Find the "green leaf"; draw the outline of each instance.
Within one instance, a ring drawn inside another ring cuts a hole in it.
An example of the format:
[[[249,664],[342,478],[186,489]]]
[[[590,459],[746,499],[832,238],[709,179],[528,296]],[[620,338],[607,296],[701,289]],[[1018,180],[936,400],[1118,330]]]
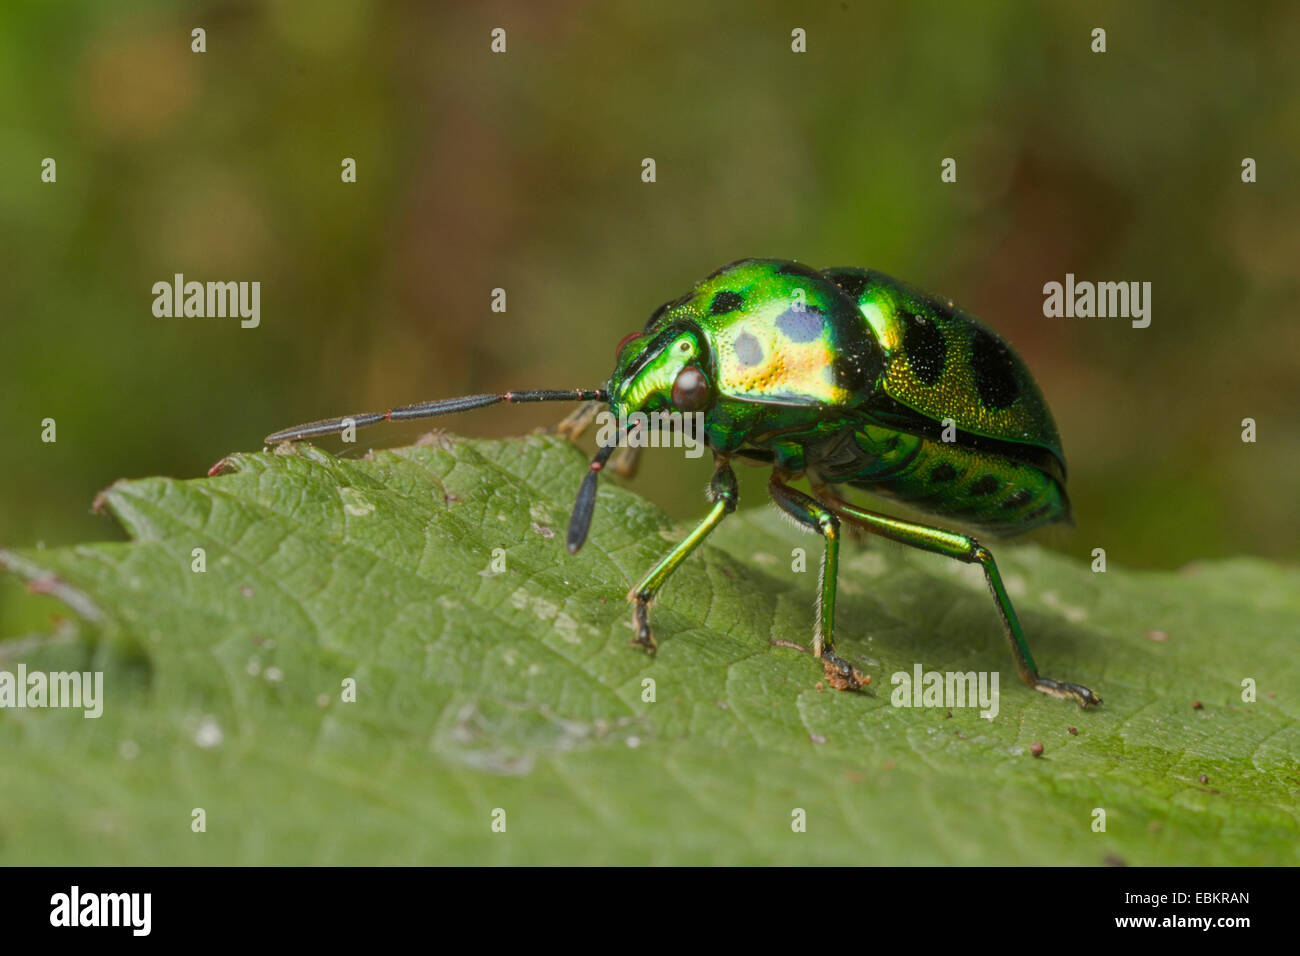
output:
[[[490,443],[435,435],[424,444],[348,461],[315,450],[231,456],[231,473],[208,479],[120,481],[101,500],[131,535],[131,542],[0,553],[0,562],[69,614],[46,635],[0,641],[0,669],[103,671],[103,717],[56,709],[0,710],[0,863],[923,863],[1222,864],[1299,862],[1296,622],[1300,608],[1300,573],[1248,559],[1191,567],[1177,573],[1094,572],[1034,545],[995,548],[1043,672],[1092,685],[1106,703],[1092,712],[1032,692],[1015,681],[996,613],[977,569],[875,542],[845,546],[837,649],[875,678],[865,694],[818,689],[822,669],[808,655],[770,643],[810,639],[820,543],[761,508],[733,515],[668,584],[652,615],[661,649],[654,659],[631,647],[626,591],[682,532],[642,497],[604,481],[588,546],[575,558],[563,549],[565,520],[585,464],[577,448],[549,436]],[[1001,672],[1000,713],[986,721],[973,709],[891,707],[891,674],[926,670]],[[792,548],[807,548],[809,572],[792,572]],[[1243,702],[1243,679],[1258,682],[1258,702]],[[206,550],[206,572],[192,571],[195,547]],[[205,811],[206,833],[190,829],[194,809]],[[792,832],[794,810],[806,811],[806,832]],[[492,832],[495,809],[505,810],[506,832]],[[355,680],[356,702],[342,700],[346,679]],[[1094,832],[1094,809],[1105,810],[1105,832]]]

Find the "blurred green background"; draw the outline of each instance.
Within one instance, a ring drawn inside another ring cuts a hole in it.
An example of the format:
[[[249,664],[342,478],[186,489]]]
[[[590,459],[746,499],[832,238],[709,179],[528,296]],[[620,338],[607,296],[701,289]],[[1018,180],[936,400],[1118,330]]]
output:
[[[1300,392],[1296,262],[1300,249],[1300,9],[1294,5],[968,4],[585,2],[442,4],[314,1],[261,3],[9,2],[0,7],[0,429],[0,544],[51,545],[121,536],[109,520],[89,513],[94,493],[122,476],[199,476],[227,451],[256,448],[269,430],[313,418],[477,391],[598,385],[608,375],[618,339],[718,265],[748,255],[877,268],[957,302],[1002,332],[1028,360],[1053,408],[1065,443],[1078,528],[1047,531],[1047,542],[1078,557],[1104,546],[1111,562],[1171,568],[1191,559],[1245,553],[1295,561],[1300,520]],[[1070,272],[1081,279],[1151,281],[1153,324],[1142,331],[1119,319],[1044,319],[1042,286]],[[234,319],[155,318],[151,285],[179,272],[194,280],[260,280],[262,326],[245,331]],[[680,518],[699,513],[709,464],[664,451],[648,454],[637,486]],[[488,409],[444,424],[469,435],[506,435],[555,422],[566,406]],[[424,429],[412,425],[362,433],[361,446],[406,444]],[[760,507],[764,488],[751,473],[741,506]],[[489,52],[491,28],[507,29],[507,54]],[[1108,53],[1090,52],[1090,30],[1107,29]],[[1242,418],[1258,421],[1258,444],[1241,443]],[[340,182],[342,158],[357,159],[358,183]],[[958,182],[940,182],[942,158],[957,159]],[[807,54],[790,52],[792,28],[807,30]],[[490,311],[492,288],[508,290],[508,312]],[[1258,183],[1241,183],[1241,160],[1258,161]],[[57,444],[40,442],[43,418],[57,419]],[[57,184],[39,181],[45,156],[57,160]],[[207,30],[207,53],[190,52],[192,28]],[[657,183],[641,182],[642,158],[657,160]]]

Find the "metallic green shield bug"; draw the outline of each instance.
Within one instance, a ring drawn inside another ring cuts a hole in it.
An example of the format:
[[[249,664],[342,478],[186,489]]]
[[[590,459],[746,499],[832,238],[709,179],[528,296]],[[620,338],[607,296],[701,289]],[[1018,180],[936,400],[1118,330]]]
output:
[[[654,651],[648,608],[670,575],[738,503],[733,458],[771,465],[770,496],[784,512],[825,539],[820,601],[812,647],[834,687],[854,690],[870,679],[834,653],[833,636],[841,523],[983,568],[1022,682],[1039,691],[1087,706],[1102,702],[1088,687],[1040,676],[991,551],[970,535],[871,511],[843,499],[839,487],[858,487],[983,534],[1007,536],[1070,517],[1064,456],[1051,412],[1025,364],[1001,337],[968,314],[878,272],[857,268],[815,269],[783,259],[743,259],[714,271],[685,295],[657,308],[641,332],[628,335],[618,347],[614,372],[604,387],[475,395],[326,420],[273,433],[268,445],[389,421],[433,417],[504,402],[582,401],[561,429],[576,437],[605,405],[622,422],[635,420],[635,413],[700,412],[715,466],[710,488],[711,511],[630,592],[636,631],[634,642]],[[580,488],[568,531],[568,548],[575,553],[585,542],[594,507],[597,477],[630,428],[598,451]],[[790,485],[800,476],[808,480],[811,496]]]

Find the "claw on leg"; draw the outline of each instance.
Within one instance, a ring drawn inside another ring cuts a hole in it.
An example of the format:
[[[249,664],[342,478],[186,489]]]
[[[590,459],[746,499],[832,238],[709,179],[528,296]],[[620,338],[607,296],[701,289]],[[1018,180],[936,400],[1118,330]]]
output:
[[[643,595],[634,592],[629,595],[629,600],[635,604],[634,617],[635,636],[629,641],[631,645],[643,647],[647,654],[653,655],[656,651],[657,644],[652,634],[649,622],[648,601]]]
[[[790,648],[815,656],[819,656],[824,670],[827,683],[836,690],[856,691],[861,689],[871,682],[872,678],[845,660],[828,650],[824,650],[818,655],[802,645],[795,642],[777,639],[769,642],[769,646]]]
[[[871,677],[849,663],[828,650],[823,650],[821,658],[827,681],[833,689],[853,691],[859,690],[871,681]]]
[[[1069,682],[1060,682],[1047,678],[1037,677],[1032,684],[1034,689],[1057,698],[1075,700],[1083,708],[1100,705],[1103,700],[1085,686]]]

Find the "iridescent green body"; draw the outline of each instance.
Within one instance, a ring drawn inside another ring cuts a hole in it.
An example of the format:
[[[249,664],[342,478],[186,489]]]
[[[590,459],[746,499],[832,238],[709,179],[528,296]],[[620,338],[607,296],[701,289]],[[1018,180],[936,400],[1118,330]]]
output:
[[[669,576],[737,505],[738,487],[731,459],[746,458],[773,466],[768,491],[779,508],[826,540],[812,653],[820,658],[832,687],[855,690],[870,679],[833,652],[833,632],[841,520],[913,547],[981,566],[998,609],[1021,681],[1041,692],[1093,706],[1101,700],[1085,686],[1040,677],[992,553],[971,536],[865,509],[840,497],[836,488],[847,484],[901,501],[932,516],[997,534],[1017,533],[1070,516],[1060,438],[1043,396],[1023,362],[999,336],[970,315],[877,272],[852,267],[819,271],[784,260],[746,259],[718,269],[685,295],[657,309],[645,327],[619,344],[614,372],[605,388],[508,392],[433,401],[300,425],[268,435],[267,443],[297,440],[395,420],[424,419],[504,402],[580,401],[585,403],[561,428],[576,437],[605,402],[617,417],[619,441],[631,433],[636,413],[699,413],[715,462],[708,515],[628,593],[635,610],[636,642],[653,651],[648,609]],[[574,553],[584,544],[595,506],[597,478],[618,442],[601,448],[580,486],[566,541]],[[811,496],[789,483],[806,476]]]
[[[998,335],[971,316],[874,271],[840,268],[821,273],[792,262],[750,259],[731,264],[703,280],[691,293],[655,311],[643,335],[623,348],[610,388],[612,408],[648,411],[671,405],[670,382],[684,363],[670,362],[660,375],[647,376],[641,367],[649,354],[678,355],[661,347],[684,333],[708,344],[698,364],[716,388],[717,400],[704,412],[709,443],[716,452],[769,461],[783,471],[861,488],[996,534],[1018,533],[1069,516],[1064,461],[1055,424],[1038,387],[1022,361]]]
[[[735,456],[773,465],[769,491],[777,506],[826,540],[813,653],[821,657],[834,687],[860,687],[863,675],[832,653],[840,520],[914,547],[980,565],[996,602],[1021,680],[1043,693],[1076,699],[1083,707],[1101,702],[1089,688],[1040,676],[992,554],[972,537],[866,510],[841,498],[834,488],[844,484],[896,499],[929,514],[995,534],[1012,534],[1070,517],[1060,439],[1045,400],[1021,358],[995,332],[948,302],[941,302],[877,272],[852,267],[819,271],[784,260],[746,259],[716,270],[689,293],[656,309],[643,331],[623,340],[607,390],[609,408],[620,416],[665,410],[702,412],[707,440],[716,457],[710,514],[628,594],[636,609],[637,641],[653,649],[647,609],[667,578],[737,504],[737,484],[729,462]],[[799,476],[809,479],[811,497],[788,484]]]

